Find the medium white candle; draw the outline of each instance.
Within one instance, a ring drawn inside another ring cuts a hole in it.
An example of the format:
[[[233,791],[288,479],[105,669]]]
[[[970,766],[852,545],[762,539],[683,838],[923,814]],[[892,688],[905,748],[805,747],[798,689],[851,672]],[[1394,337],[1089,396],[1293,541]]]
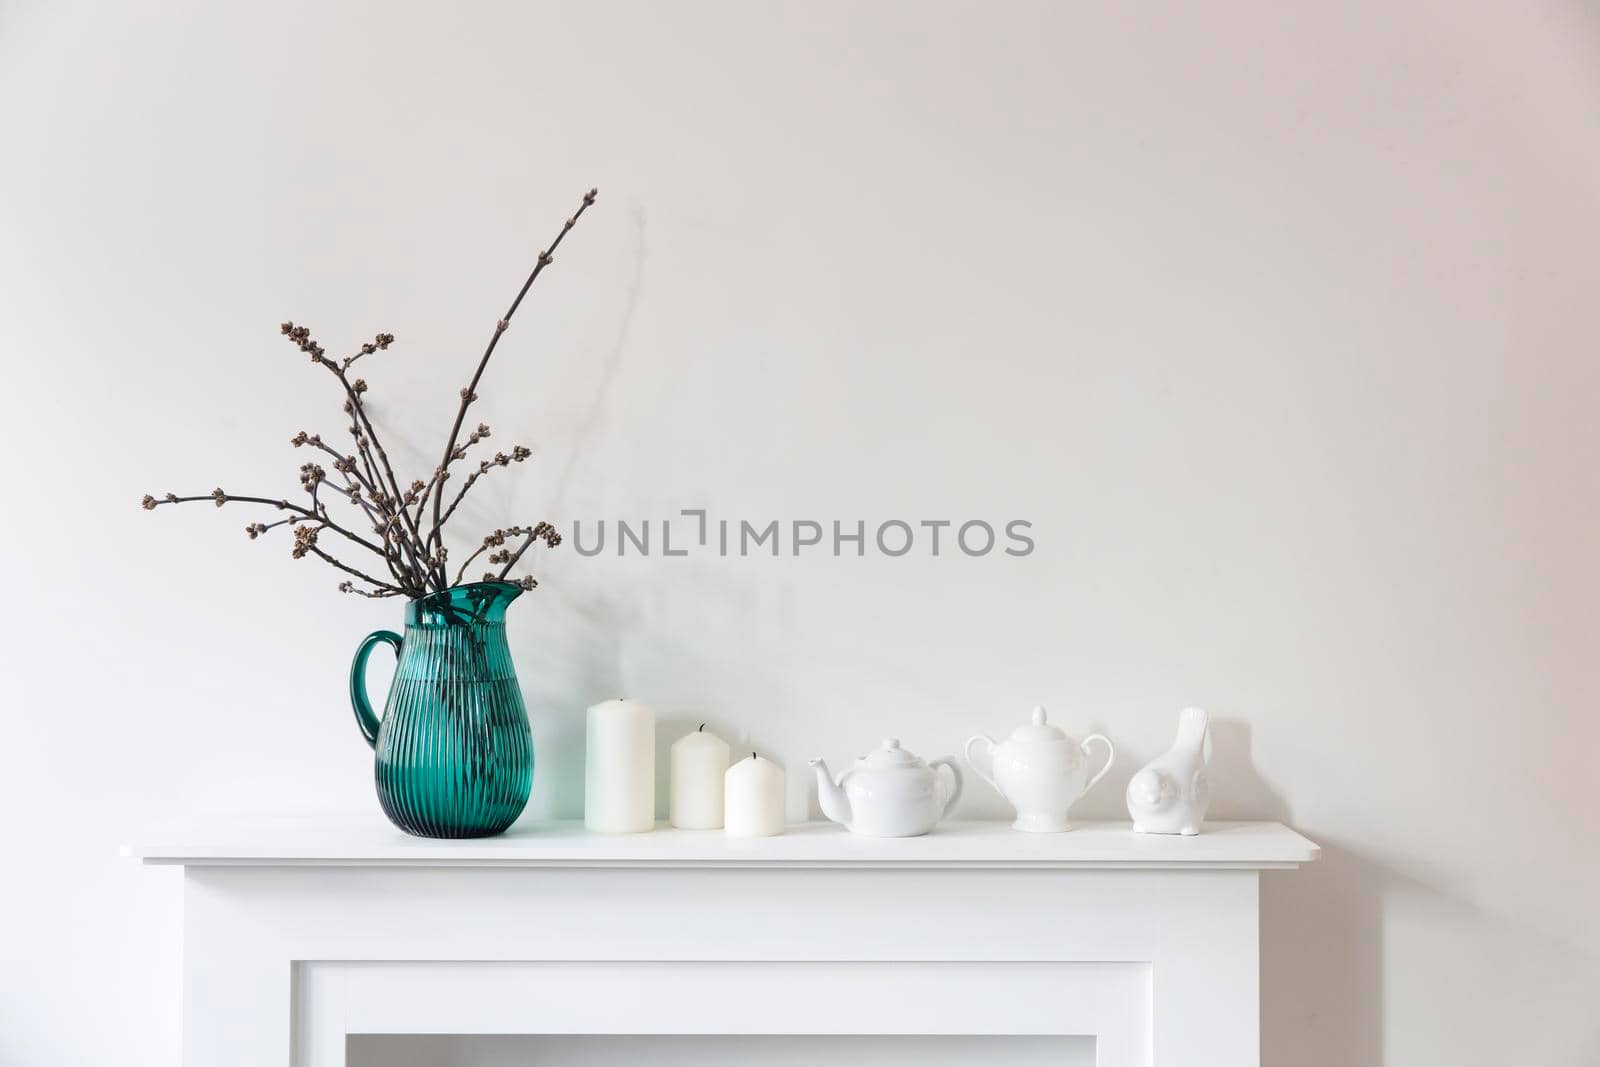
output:
[[[655,807],[655,736],[654,713],[647,705],[632,700],[611,700],[589,707],[587,714],[585,792],[585,827],[599,833],[638,833],[653,830]]]
[[[685,829],[718,829],[724,824],[724,785],[730,757],[729,744],[702,725],[699,729],[678,739],[670,748],[670,783],[669,816],[672,826]]]
[[[728,835],[750,837],[771,836],[783,833],[785,821],[785,775],[782,766],[753,752],[749,756],[728,769],[725,776],[725,830]]]

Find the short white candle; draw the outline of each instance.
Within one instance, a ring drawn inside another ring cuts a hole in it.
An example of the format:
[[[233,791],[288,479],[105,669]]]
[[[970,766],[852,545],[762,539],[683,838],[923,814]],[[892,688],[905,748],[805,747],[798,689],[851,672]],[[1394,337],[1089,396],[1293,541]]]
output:
[[[771,836],[783,833],[785,821],[785,775],[783,767],[772,761],[753,753],[727,770],[725,777],[725,830],[728,835],[750,837]]]
[[[647,832],[654,828],[655,800],[655,738],[654,711],[638,701],[610,700],[587,709],[585,795],[585,826],[592,832],[617,834]]]
[[[724,785],[730,757],[729,744],[702,725],[699,729],[678,739],[670,748],[670,783],[669,816],[672,826],[685,829],[718,829],[724,825]]]

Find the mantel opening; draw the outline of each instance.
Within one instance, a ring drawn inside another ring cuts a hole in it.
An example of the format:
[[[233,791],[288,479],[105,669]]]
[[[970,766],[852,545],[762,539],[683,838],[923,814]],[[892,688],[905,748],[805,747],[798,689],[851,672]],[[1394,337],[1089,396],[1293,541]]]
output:
[[[698,1067],[758,1063],[765,1067],[814,1067],[821,1062],[870,1063],[877,1067],[964,1067],[974,1063],[1003,1063],[1013,1067],[1094,1067],[1097,1047],[1093,1036],[929,1035],[621,1035],[460,1036],[383,1034],[349,1036],[347,1045],[348,1067],[617,1067],[648,1063],[656,1067]]]

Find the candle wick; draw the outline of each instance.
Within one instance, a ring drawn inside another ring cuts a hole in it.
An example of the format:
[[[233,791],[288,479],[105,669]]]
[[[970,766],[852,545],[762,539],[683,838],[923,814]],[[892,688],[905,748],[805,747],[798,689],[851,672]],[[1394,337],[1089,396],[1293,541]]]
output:
[[[706,725],[707,724],[703,723],[699,725],[698,731],[704,731]]]
[[[752,759],[757,759],[758,757],[756,752],[752,750]]]

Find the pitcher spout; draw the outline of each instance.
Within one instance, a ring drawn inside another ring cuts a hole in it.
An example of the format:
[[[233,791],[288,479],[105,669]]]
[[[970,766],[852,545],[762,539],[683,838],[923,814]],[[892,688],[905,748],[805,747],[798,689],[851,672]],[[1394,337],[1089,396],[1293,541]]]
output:
[[[506,581],[484,581],[463,584],[431,593],[408,603],[406,609],[407,625],[435,626],[475,622],[499,623],[504,621],[506,609],[524,590],[520,584]]]
[[[833,822],[848,826],[852,815],[849,801],[844,789],[834,780],[823,759],[818,758],[809,761],[816,773],[819,804],[824,815]]]

